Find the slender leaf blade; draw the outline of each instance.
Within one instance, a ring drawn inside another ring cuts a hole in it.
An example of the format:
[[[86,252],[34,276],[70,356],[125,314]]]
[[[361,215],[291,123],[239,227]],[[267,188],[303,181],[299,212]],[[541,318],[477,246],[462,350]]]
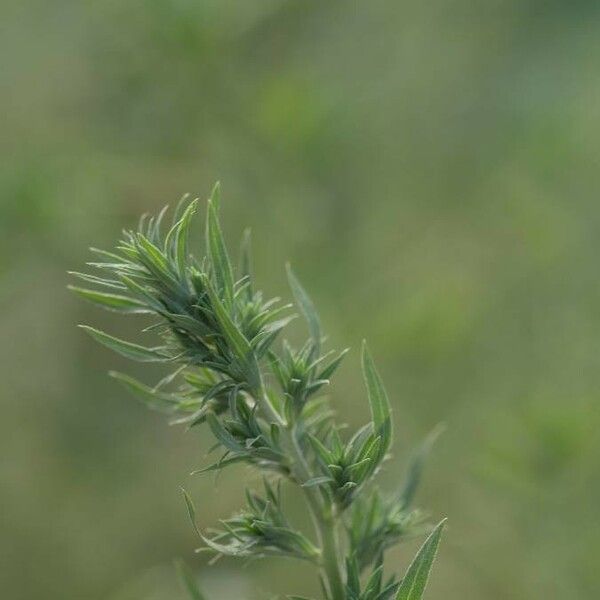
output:
[[[248,375],[251,376],[252,383],[256,382],[258,368],[254,359],[253,350],[251,345],[237,325],[228,313],[225,307],[217,295],[212,285],[208,284],[207,289],[210,301],[216,317],[225,338],[235,353],[237,357],[248,371]]]
[[[446,519],[443,519],[436,527],[423,544],[414,559],[401,582],[396,596],[396,600],[420,600],[423,596],[427,583],[432,565],[435,558]]]
[[[213,269],[213,274],[217,288],[223,295],[224,300],[227,306],[231,307],[233,298],[234,282],[233,272],[221,229],[218,217],[218,208],[215,194],[217,189],[217,187],[208,203],[206,226],[206,240],[208,253]]]
[[[175,249],[177,269],[181,278],[184,276],[188,254],[188,246],[189,232],[191,220],[195,213],[197,205],[197,200],[193,200],[186,208],[177,226],[174,243]]]
[[[83,329],[97,341],[121,355],[127,358],[141,362],[163,362],[169,359],[155,348],[147,348],[134,343],[124,341],[103,332],[92,327],[84,325],[78,325]]]
[[[363,375],[366,386],[374,427],[376,432],[381,432],[382,438],[381,452],[384,453],[388,450],[391,442],[391,409],[388,397],[382,381],[376,369],[367,347],[366,342],[363,342],[362,353],[362,365]]]
[[[245,290],[245,296],[248,301],[252,298],[253,293],[252,270],[251,245],[251,232],[249,228],[244,231],[240,245],[239,272],[241,278],[247,282]]]
[[[68,285],[68,289],[83,298],[106,309],[118,312],[129,313],[145,313],[149,312],[145,304],[138,300],[119,294],[101,292],[72,285]]]
[[[403,509],[407,508],[411,505],[420,482],[425,462],[433,445],[444,429],[444,425],[439,425],[430,432],[419,446],[415,450],[409,462],[406,480],[400,494],[400,503]]]
[[[184,499],[186,506],[189,518],[193,526],[195,532],[201,539],[202,536],[197,525],[196,520],[196,513],[195,506],[192,499],[188,493],[183,487],[181,489]]]
[[[314,305],[312,301],[291,268],[290,264],[286,265],[289,284],[295,299],[308,324],[309,332],[312,339],[316,355],[320,354],[321,341],[322,337],[320,320]]]
[[[152,389],[131,376],[115,371],[110,371],[109,376],[116,380],[126,388],[131,393],[144,403],[145,405],[153,410],[157,410],[169,414],[175,411],[179,402],[173,395],[158,391]]]

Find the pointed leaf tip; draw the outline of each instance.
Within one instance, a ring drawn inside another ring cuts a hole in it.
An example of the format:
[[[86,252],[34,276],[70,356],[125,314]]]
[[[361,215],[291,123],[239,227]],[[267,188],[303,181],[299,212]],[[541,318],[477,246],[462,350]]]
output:
[[[215,208],[218,212],[220,206],[221,190],[221,184],[219,180],[217,180],[214,185],[211,192],[209,199],[209,203],[211,203]]]
[[[289,284],[297,304],[301,311],[308,325],[309,332],[312,339],[315,350],[315,354],[319,356],[322,336],[321,331],[321,326],[319,316],[311,299],[293,271],[288,261],[286,268]]]
[[[446,523],[447,519],[443,519],[435,528],[422,545],[402,580],[396,596],[396,600],[421,600],[423,596],[428,580],[430,571],[436,555],[443,529]]]
[[[121,355],[127,358],[141,362],[163,362],[168,359],[155,348],[147,348],[134,343],[129,342],[119,339],[87,325],[78,325],[97,341]]]
[[[441,422],[429,433],[421,443],[413,452],[408,465],[406,480],[400,494],[400,503],[404,510],[411,505],[415,495],[421,479],[426,460],[435,442],[445,429],[445,425]]]
[[[186,490],[181,486],[181,491],[183,495],[190,520],[193,526],[195,533],[201,538],[203,538],[198,528],[196,521],[196,513],[195,506],[192,499]]]
[[[149,311],[144,303],[138,300],[119,294],[96,291],[69,284],[67,287],[70,291],[87,300],[108,310],[125,313],[147,313]]]
[[[206,220],[206,236],[207,252],[212,268],[212,276],[216,289],[223,299],[227,307],[230,308],[233,301],[234,285],[233,271],[220,225],[218,214],[218,203],[214,201],[214,195],[209,201]]]
[[[388,450],[391,443],[391,409],[388,397],[382,381],[376,369],[367,346],[366,341],[363,340],[362,349],[362,369],[373,420],[373,424],[376,432],[381,432],[382,438],[382,445],[381,450],[384,455]]]

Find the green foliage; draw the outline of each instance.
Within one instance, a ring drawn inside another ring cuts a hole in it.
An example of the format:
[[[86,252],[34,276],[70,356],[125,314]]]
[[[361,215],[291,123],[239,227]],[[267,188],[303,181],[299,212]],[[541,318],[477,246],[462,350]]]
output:
[[[265,496],[263,497],[249,490],[246,491],[247,509],[234,517],[222,521],[224,530],[215,532],[211,537],[201,536],[209,550],[219,555],[245,557],[280,556],[298,558],[318,563],[320,552],[303,534],[293,529],[286,518],[281,505],[280,481],[275,490],[267,480],[264,480]]]
[[[445,524],[445,520],[439,523],[423,544],[407,571],[399,587],[396,600],[421,600],[428,580],[430,570],[436,555],[443,528]]]
[[[169,228],[164,229],[165,209],[156,217],[143,217],[136,231],[127,231],[114,252],[92,250],[103,260],[89,264],[104,276],[73,273],[76,277],[101,289],[71,288],[78,295],[109,310],[152,315],[153,323],[144,330],[159,337],[158,345],[142,346],[82,325],[93,338],[123,356],[141,362],[159,362],[169,367],[169,373],[152,387],[119,372],[110,374],[151,408],[170,414],[172,421],[192,428],[206,423],[221,451],[219,458],[197,472],[217,471],[235,463],[247,463],[265,474],[264,495],[246,491],[247,509],[221,522],[222,528],[203,533],[197,529],[195,508],[191,497],[184,491],[187,510],[205,550],[214,554],[247,558],[278,556],[311,561],[319,571],[326,600],[413,600],[421,598],[441,533],[441,524],[431,534],[401,582],[383,577],[384,552],[391,546],[426,529],[421,513],[411,508],[425,456],[436,434],[431,435],[413,457],[403,489],[393,497],[385,497],[376,489],[368,489],[387,458],[392,441],[392,419],[389,398],[365,343],[362,349],[362,368],[372,420],[346,438],[322,392],[347,353],[324,352],[321,324],[313,302],[288,265],[288,279],[297,304],[308,325],[309,339],[298,349],[276,339],[295,315],[290,313],[291,305],[280,305],[278,299],[265,300],[252,278],[249,232],[243,235],[238,273],[232,266],[218,218],[220,187],[216,185],[209,200],[205,227],[206,255],[198,261],[188,251],[191,224],[198,202],[181,203]],[[303,493],[315,524],[315,541],[291,525],[282,509],[281,482],[297,486]],[[182,565],[178,566],[191,599],[203,598],[192,575]],[[343,531],[348,544],[339,542]]]

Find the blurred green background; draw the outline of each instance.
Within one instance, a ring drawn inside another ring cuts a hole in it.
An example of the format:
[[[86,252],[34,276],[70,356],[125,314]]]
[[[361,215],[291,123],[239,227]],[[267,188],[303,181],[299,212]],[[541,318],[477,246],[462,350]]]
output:
[[[317,594],[310,569],[275,560],[243,566],[223,560],[212,568],[192,553],[196,544],[178,489],[183,484],[196,498],[202,527],[238,508],[244,484],[256,481],[244,468],[227,470],[219,479],[189,477],[189,472],[205,463],[206,431],[183,434],[140,406],[105,375],[110,368],[142,373],[87,338],[74,324],[84,321],[123,336],[136,336],[136,322],[103,312],[67,294],[67,270],[83,268],[89,245],[107,247],[144,212],[174,203],[186,191],[205,198],[217,178],[223,182],[225,230],[233,245],[246,224],[253,228],[257,275],[268,292],[289,298],[282,264],[289,259],[318,304],[333,347],[353,346],[332,391],[335,404],[354,426],[367,417],[356,348],[366,335],[394,402],[397,442],[381,483],[392,490],[402,476],[407,452],[440,420],[448,426],[431,459],[419,500],[436,518],[447,514],[450,522],[427,598],[450,600],[594,599],[600,597],[600,480],[600,271],[600,202],[600,10],[590,1],[391,2],[259,0],[151,0],[141,1],[5,0],[0,9],[0,318],[1,344],[0,497],[0,596],[14,600],[178,600],[182,598],[171,567],[172,557],[183,556],[194,566],[214,600],[253,600],[288,593]],[[392,551],[388,564],[403,569],[415,544]]]

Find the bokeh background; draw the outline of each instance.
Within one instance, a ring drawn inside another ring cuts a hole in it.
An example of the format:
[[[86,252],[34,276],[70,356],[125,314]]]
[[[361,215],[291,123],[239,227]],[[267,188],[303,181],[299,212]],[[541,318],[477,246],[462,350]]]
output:
[[[246,224],[253,228],[257,275],[268,292],[289,298],[282,264],[289,259],[317,302],[334,347],[353,346],[332,391],[335,404],[354,426],[367,416],[356,348],[366,335],[393,399],[397,442],[381,484],[393,490],[402,477],[408,451],[439,421],[448,426],[430,461],[419,501],[434,517],[449,516],[449,525],[427,598],[457,600],[594,599],[600,597],[600,436],[600,200],[600,13],[597,2],[433,0],[429,2],[248,0],[135,0],[129,1],[7,0],[0,9],[0,371],[0,596],[14,600],[181,600],[171,561],[185,556],[214,600],[256,600],[289,593],[318,594],[308,569],[278,560],[242,565],[224,560],[212,568],[192,552],[196,544],[178,489],[183,484],[195,497],[203,527],[239,507],[243,485],[256,483],[245,468],[227,470],[218,480],[188,476],[204,463],[209,436],[204,431],[184,434],[137,404],[105,374],[111,367],[156,378],[94,344],[74,324],[84,321],[123,336],[139,336],[136,322],[95,309],[66,293],[67,269],[82,270],[89,245],[107,247],[142,213],[175,203],[185,191],[205,198],[217,178],[224,184],[223,218],[228,239],[234,244]],[[390,553],[389,565],[403,569],[414,550],[414,543]],[[296,497],[288,503],[299,514]]]

